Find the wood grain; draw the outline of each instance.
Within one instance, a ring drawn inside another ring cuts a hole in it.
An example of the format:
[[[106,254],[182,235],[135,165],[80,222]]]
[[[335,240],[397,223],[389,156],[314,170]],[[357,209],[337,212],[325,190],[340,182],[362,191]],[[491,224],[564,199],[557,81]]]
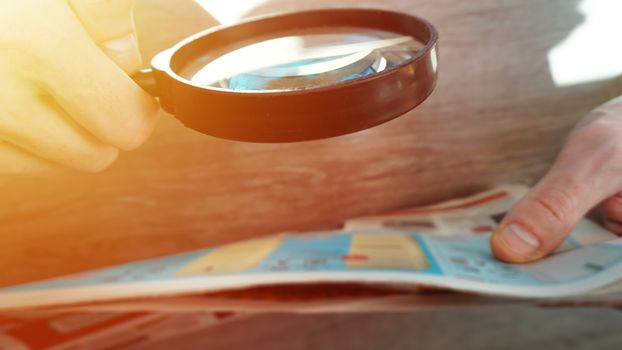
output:
[[[332,6],[369,6],[403,11],[427,18],[437,26],[441,35],[440,82],[433,96],[415,111],[374,129],[328,140],[289,144],[253,144],[232,142],[201,135],[186,128],[164,113],[152,138],[139,150],[123,154],[113,167],[99,175],[67,174],[33,178],[0,178],[0,285],[7,285],[206,246],[280,231],[335,227],[349,217],[426,203],[506,183],[532,183],[545,172],[572,125],[590,109],[622,91],[620,80],[609,80],[560,88],[552,82],[546,54],[584,20],[577,10],[578,0],[525,1],[521,0],[479,0],[289,1],[277,0],[254,9],[250,15]],[[191,1],[139,0],[136,18],[146,58],[194,31],[216,24],[215,20]]]

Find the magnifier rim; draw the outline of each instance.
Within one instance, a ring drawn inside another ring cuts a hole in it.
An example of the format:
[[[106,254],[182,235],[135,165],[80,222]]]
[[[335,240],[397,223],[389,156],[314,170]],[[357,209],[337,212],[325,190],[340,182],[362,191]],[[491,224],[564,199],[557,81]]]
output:
[[[388,10],[360,8],[338,8],[291,12],[287,12],[254,17],[229,25],[216,26],[194,34],[186,38],[154,58],[152,64],[154,68],[164,72],[179,83],[214,93],[231,94],[259,94],[267,96],[304,94],[318,91],[329,91],[335,89],[341,89],[345,87],[376,79],[381,79],[395,71],[403,68],[428,55],[437,44],[439,36],[437,30],[429,21],[417,16]],[[353,11],[376,12],[410,17],[424,24],[429,33],[430,37],[421,49],[414,53],[412,57],[396,65],[374,74],[338,82],[328,85],[300,89],[284,90],[236,90],[199,84],[181,76],[172,69],[171,64],[182,48],[217,32],[230,28],[239,27],[251,23],[266,20],[312,14],[319,15],[323,12],[336,12],[338,11],[349,12]]]
[[[272,15],[247,20],[234,25],[211,28],[191,36],[171,48],[157,55],[152,61],[154,83],[153,92],[159,96],[162,108],[173,115],[187,127],[208,135],[235,141],[266,143],[278,143],[308,141],[344,135],[373,127],[397,118],[421,104],[430,96],[436,85],[438,77],[438,33],[432,24],[419,17],[399,12],[365,8],[336,8]],[[276,34],[298,29],[333,28],[364,28],[411,36],[422,43],[422,48],[413,53],[413,57],[379,73],[326,85],[304,89],[255,91],[222,89],[217,87],[193,84],[175,72],[201,54],[209,53],[213,46],[214,50],[225,49],[231,44],[244,44],[246,38],[272,37]]]

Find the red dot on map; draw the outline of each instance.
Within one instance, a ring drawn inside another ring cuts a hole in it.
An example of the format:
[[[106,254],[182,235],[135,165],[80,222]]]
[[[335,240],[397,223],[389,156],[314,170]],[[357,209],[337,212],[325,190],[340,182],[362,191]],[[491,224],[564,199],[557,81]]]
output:
[[[471,228],[471,231],[475,233],[489,233],[493,231],[495,229],[491,226],[487,225],[483,226],[478,226]]]
[[[351,255],[345,255],[341,257],[342,260],[347,261],[364,261],[369,259],[370,258],[366,255],[360,254],[355,254]]]

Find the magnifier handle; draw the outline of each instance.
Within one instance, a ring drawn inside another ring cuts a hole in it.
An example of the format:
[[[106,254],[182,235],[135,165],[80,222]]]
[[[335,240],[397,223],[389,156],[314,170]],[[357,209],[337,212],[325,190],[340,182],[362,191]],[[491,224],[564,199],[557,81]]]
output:
[[[168,49],[156,54],[151,61],[151,67],[138,71],[130,77],[142,88],[151,95],[158,98],[161,106],[166,111],[174,114],[175,111],[173,99],[171,92],[172,86],[171,87],[172,81],[170,77],[166,72],[166,68],[170,63],[170,58],[173,51],[174,50]]]
[[[159,97],[159,93],[155,76],[154,72],[151,68],[147,68],[139,71],[132,75],[131,78],[144,90],[154,97]]]

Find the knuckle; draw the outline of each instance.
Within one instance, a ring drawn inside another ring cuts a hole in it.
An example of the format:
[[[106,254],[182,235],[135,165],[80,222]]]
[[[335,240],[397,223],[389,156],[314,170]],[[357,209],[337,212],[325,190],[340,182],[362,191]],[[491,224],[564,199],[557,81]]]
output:
[[[16,43],[12,43],[0,42],[0,46],[3,48],[0,60],[1,64],[16,76],[32,76],[37,74],[41,71],[42,67],[46,67],[48,60],[42,49],[35,44],[30,42]]]
[[[534,204],[550,217],[551,220],[557,225],[565,229],[569,229],[571,219],[572,220],[575,208],[576,202],[573,197],[569,194],[569,190],[556,188],[551,188],[545,190],[533,198]]]
[[[607,118],[599,118],[576,130],[568,137],[568,141],[561,153],[558,160],[562,163],[569,164],[579,164],[583,169],[584,175],[609,181],[620,177],[617,175],[622,169],[622,124],[618,120],[614,120]]]
[[[609,148],[616,151],[622,150],[622,144],[619,142],[613,142],[610,144],[604,141],[614,140],[619,141],[622,134],[622,123],[620,123],[619,117],[614,119],[610,118],[601,118],[597,119],[580,129],[578,133],[580,136],[582,141],[597,147],[604,144]]]

